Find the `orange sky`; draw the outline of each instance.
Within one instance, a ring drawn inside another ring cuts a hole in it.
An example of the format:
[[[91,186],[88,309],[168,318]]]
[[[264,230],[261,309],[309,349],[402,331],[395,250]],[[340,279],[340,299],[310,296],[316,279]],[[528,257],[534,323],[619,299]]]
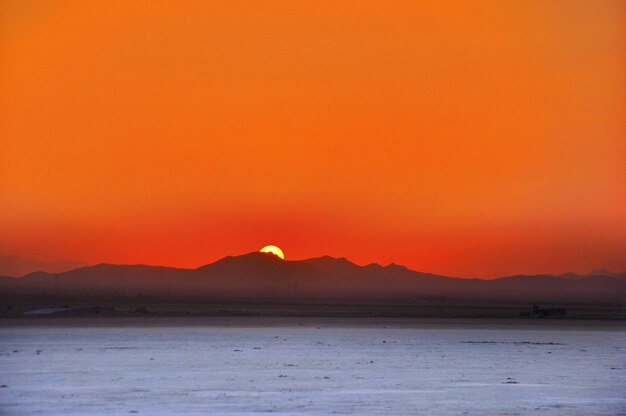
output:
[[[31,258],[197,266],[227,255],[253,251],[268,243],[279,245],[291,260],[322,255],[345,256],[361,264],[397,262],[419,270],[452,275],[492,277],[512,273],[585,272],[597,266],[626,271],[626,3],[622,1],[484,1],[480,2],[202,1],[4,1],[0,2],[0,253]]]

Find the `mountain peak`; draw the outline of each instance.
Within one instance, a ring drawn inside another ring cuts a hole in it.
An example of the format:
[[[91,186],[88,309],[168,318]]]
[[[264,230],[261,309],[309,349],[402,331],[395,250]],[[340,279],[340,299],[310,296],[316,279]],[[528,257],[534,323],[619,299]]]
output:
[[[397,264],[393,262],[384,267],[387,269],[398,270],[402,270],[404,271],[409,270],[406,266]]]
[[[271,253],[264,253],[256,251],[240,255],[233,256],[231,255],[226,256],[214,262],[199,267],[195,270],[202,270],[213,267],[230,267],[234,265],[244,265],[249,266],[265,264],[278,264],[286,261]]]

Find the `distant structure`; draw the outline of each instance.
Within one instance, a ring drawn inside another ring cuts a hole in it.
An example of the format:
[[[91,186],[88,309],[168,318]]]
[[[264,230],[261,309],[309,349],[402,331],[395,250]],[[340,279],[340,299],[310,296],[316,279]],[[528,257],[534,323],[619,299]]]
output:
[[[567,308],[541,308],[533,303],[531,311],[525,311],[520,313],[520,316],[535,317],[535,318],[550,317],[565,317],[567,313]]]

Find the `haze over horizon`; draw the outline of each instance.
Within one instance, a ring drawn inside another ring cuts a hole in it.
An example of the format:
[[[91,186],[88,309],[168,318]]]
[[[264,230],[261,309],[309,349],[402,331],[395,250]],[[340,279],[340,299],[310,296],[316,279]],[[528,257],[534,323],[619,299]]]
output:
[[[587,2],[395,2],[391,4],[334,2],[151,2],[151,6],[114,0],[106,3],[0,1],[0,251],[34,259],[195,267],[228,255],[254,251],[267,244],[279,244],[290,260],[323,256],[346,257],[358,264],[393,263],[439,275],[488,278],[517,274],[585,273],[597,268],[626,271],[626,100],[626,3],[619,1]]]

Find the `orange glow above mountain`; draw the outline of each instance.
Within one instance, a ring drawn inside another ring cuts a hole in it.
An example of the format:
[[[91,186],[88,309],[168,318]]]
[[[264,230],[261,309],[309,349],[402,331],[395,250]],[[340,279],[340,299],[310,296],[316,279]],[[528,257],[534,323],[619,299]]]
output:
[[[228,255],[254,251],[269,241],[279,241],[292,260],[329,254],[362,264],[394,262],[427,272],[465,276],[492,276],[517,273],[585,272],[598,267],[626,271],[626,100],[626,2],[617,1],[502,2],[498,1],[354,2],[332,1],[88,2],[7,0],[0,3],[0,253],[36,259],[197,266]]]

